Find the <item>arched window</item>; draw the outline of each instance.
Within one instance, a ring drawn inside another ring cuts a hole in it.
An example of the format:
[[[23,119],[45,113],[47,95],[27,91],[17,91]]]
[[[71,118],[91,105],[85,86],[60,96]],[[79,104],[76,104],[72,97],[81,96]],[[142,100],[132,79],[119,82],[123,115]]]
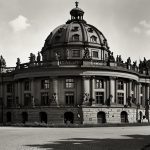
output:
[[[97,43],[97,37],[93,35],[90,37],[90,41],[92,42]]]
[[[122,111],[121,114],[121,123],[128,123],[128,115],[126,111]]]
[[[56,41],[59,41],[60,40],[60,36],[57,35],[55,38]]]
[[[28,113],[26,112],[22,112],[22,123],[26,123],[28,120]]]
[[[12,122],[12,116],[11,112],[7,112],[6,117],[7,115],[7,122]]]
[[[79,41],[79,36],[80,35],[76,34],[74,35],[73,35],[72,39],[73,37],[73,41]]]
[[[105,123],[106,123],[106,116],[105,112],[103,112],[101,111],[97,113],[97,122],[98,124]]]
[[[74,114],[71,112],[65,112],[64,115],[64,123],[68,123],[66,124],[70,123],[73,124],[74,120]]]
[[[47,113],[45,112],[40,112],[40,122],[43,123],[47,123]]]

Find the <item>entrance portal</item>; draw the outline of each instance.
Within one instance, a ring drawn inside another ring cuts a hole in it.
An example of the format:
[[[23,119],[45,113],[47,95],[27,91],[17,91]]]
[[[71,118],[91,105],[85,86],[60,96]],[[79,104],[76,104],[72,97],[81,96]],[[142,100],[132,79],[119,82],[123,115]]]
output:
[[[71,112],[65,112],[64,115],[64,123],[68,123],[66,124],[70,123],[73,124],[74,120],[74,114]]]
[[[26,112],[22,112],[22,123],[26,123],[28,120],[28,113]]]
[[[127,112],[123,111],[121,113],[121,123],[127,123],[128,121],[128,116]]]
[[[41,123],[47,123],[47,113],[43,112],[40,112],[40,119]]]
[[[12,116],[11,112],[7,112],[7,122],[11,122],[12,120]]]
[[[97,115],[97,122],[98,124],[105,123],[106,123],[106,116],[105,112],[98,112]]]

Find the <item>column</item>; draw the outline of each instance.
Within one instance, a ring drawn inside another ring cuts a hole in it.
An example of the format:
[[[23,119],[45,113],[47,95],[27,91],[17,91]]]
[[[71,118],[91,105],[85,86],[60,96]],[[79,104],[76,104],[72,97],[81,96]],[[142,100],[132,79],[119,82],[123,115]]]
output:
[[[124,105],[128,104],[127,103],[126,101],[127,97],[126,99],[127,95],[126,87],[127,83],[125,81],[124,84]]]
[[[130,80],[129,79],[128,90],[129,88],[128,92],[128,96],[131,96],[132,98],[132,91],[131,93],[132,89],[132,81]]]
[[[89,104],[90,92],[90,77],[86,76],[85,76],[82,78],[83,82],[83,105],[88,105]]]
[[[149,84],[147,84],[146,89],[146,99],[149,99]]]
[[[139,104],[142,105],[142,98],[140,97],[143,97],[143,92],[141,92],[141,86],[142,86],[139,82]]]
[[[22,85],[21,81],[18,81],[18,85],[17,83],[18,91],[17,89],[18,93],[18,100],[20,105],[21,105],[25,104],[23,103],[22,90]]]
[[[142,105],[144,108],[145,104],[146,92],[145,93],[146,89],[144,84],[142,85],[143,87],[143,92],[142,90],[143,94]]]
[[[92,100],[96,99],[94,97],[95,82],[95,78],[93,76],[91,79],[91,96]],[[96,101],[92,101],[92,105],[96,103],[94,102]]]
[[[136,104],[139,104],[140,91],[139,88],[139,83],[137,83],[136,86]]]
[[[115,81],[115,77],[110,77],[110,95],[112,95],[111,103],[113,103],[111,104],[115,103],[116,93],[116,88]]]
[[[34,91],[35,85],[34,86],[35,82],[34,84],[34,78],[29,79],[31,80],[31,106],[33,106],[34,108],[35,104],[35,89]]]
[[[52,80],[52,100],[51,104],[53,105],[57,104],[55,105],[59,105],[58,96],[58,79],[55,77],[53,77]]]

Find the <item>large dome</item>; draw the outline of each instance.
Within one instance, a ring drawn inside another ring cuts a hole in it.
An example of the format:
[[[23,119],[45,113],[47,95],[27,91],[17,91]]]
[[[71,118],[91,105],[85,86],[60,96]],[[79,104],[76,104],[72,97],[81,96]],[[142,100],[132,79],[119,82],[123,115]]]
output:
[[[64,50],[65,48],[68,49],[74,48],[76,47],[88,48],[92,48],[104,50],[106,51],[105,56],[108,57],[109,48],[107,42],[106,38],[104,36],[101,31],[100,31],[95,27],[93,25],[87,24],[85,20],[83,18],[84,12],[82,9],[78,8],[78,6],[77,4],[75,9],[74,7],[70,12],[71,16],[71,20],[69,20],[64,24],[59,26],[52,31],[45,41],[44,47],[42,49],[43,60],[51,60],[55,54],[51,54],[54,53],[51,51],[55,51],[56,53],[56,49],[60,49]]]
[[[48,37],[47,38],[45,42],[45,46],[50,46],[52,47],[61,46],[65,44],[72,45],[77,45],[75,44],[82,45],[89,45],[93,46],[104,47],[108,50],[107,41],[103,34],[98,29],[93,26],[89,24],[83,23],[85,22],[72,21],[71,23],[67,24],[61,25],[52,31]]]

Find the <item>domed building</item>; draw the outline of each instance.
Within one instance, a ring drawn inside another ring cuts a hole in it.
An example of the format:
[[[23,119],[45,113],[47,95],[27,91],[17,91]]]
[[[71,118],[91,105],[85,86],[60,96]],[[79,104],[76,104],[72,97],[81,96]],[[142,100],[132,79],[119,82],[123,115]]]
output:
[[[64,24],[57,27],[48,36],[42,49],[37,55],[30,53],[29,63],[21,63],[19,57],[17,60],[16,67],[7,67],[4,59],[1,55],[0,64],[0,97],[1,101],[0,105],[0,121],[3,123],[9,123],[13,124],[18,123],[33,123],[35,122],[51,124],[64,124],[68,123],[77,124],[91,124],[114,123],[130,123],[141,122],[143,117],[146,117],[149,122],[149,106],[150,78],[148,68],[148,61],[145,59],[137,66],[136,60],[132,65],[130,56],[125,63],[119,54],[115,59],[112,52],[111,52],[106,39],[102,32],[92,25],[88,24],[84,19],[84,11],[78,7],[78,3],[76,1],[76,7],[70,11],[71,19]]]

